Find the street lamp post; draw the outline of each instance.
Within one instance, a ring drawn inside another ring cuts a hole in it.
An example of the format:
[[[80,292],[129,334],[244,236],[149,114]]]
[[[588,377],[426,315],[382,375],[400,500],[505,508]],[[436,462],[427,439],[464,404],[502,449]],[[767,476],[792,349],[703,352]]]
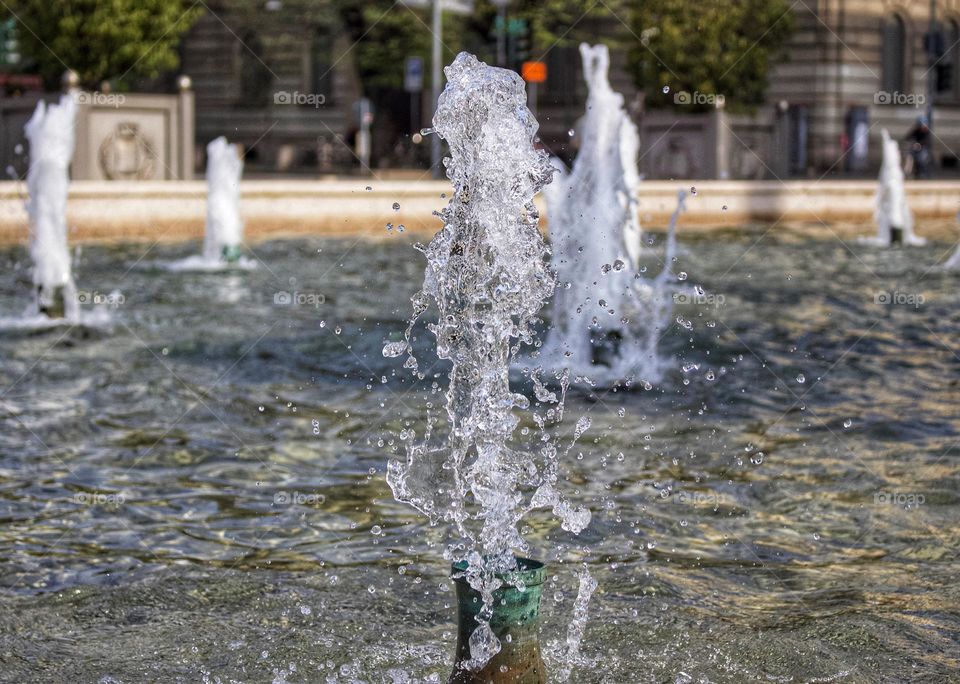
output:
[[[492,0],[493,4],[497,7],[497,37],[497,66],[502,67],[506,67],[506,6],[509,0]]]
[[[432,7],[432,111],[435,115],[441,90],[441,66],[442,54],[441,50],[442,20],[442,0],[433,0]],[[431,161],[432,175],[434,179],[442,179],[441,158],[441,142],[439,137],[435,132],[431,134]]]
[[[932,134],[933,127],[934,99],[937,89],[937,63],[939,58],[938,51],[939,35],[936,16],[936,0],[930,0],[929,23],[927,46],[928,66],[927,91],[927,105],[926,109],[927,125]]]

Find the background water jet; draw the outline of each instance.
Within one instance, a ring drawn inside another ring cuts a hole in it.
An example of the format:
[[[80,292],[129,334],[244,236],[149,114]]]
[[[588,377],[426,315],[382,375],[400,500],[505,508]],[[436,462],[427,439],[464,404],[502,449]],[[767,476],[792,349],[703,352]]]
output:
[[[35,290],[35,311],[51,318],[76,319],[79,313],[68,245],[66,210],[69,185],[69,168],[74,152],[74,128],[76,105],[73,95],[63,95],[56,105],[40,101],[24,129],[29,144],[28,193],[27,208],[30,224],[29,252],[33,263],[32,277]]]
[[[243,239],[243,224],[239,211],[240,193],[240,184],[243,168],[243,162],[235,145],[229,144],[226,138],[222,136],[210,142],[207,147],[207,161],[206,176],[208,184],[207,211],[203,257],[210,262],[220,261],[235,262],[241,257],[241,247]]]
[[[581,147],[569,175],[561,166],[554,183],[544,189],[554,265],[560,284],[554,299],[553,324],[539,357],[547,368],[569,367],[576,376],[587,378],[594,384],[609,385],[625,380],[660,381],[665,363],[657,356],[657,342],[669,323],[672,308],[667,293],[676,223],[672,222],[668,237],[669,258],[665,258],[662,275],[648,281],[639,276],[642,233],[638,213],[638,189],[641,181],[637,168],[639,134],[624,106],[624,97],[612,90],[608,79],[609,53],[605,45],[580,45],[584,75],[589,91],[585,114],[579,125]]]
[[[899,142],[891,137],[886,129],[882,129],[883,159],[877,189],[875,218],[877,225],[877,234],[871,243],[881,246],[900,244],[915,246],[923,245],[927,241],[914,235],[913,215],[907,203],[905,189]]]
[[[240,185],[244,164],[236,145],[230,144],[224,136],[220,136],[207,145],[207,204],[204,239],[202,253],[165,265],[171,271],[213,271],[254,268],[257,262],[244,257],[242,250],[244,227],[240,212]]]

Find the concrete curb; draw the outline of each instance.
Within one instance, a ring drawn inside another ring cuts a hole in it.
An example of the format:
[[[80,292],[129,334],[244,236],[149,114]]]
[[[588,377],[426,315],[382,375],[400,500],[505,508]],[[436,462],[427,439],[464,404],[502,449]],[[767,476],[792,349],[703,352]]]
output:
[[[430,234],[440,226],[433,212],[445,206],[451,187],[444,181],[371,180],[277,180],[243,181],[241,208],[250,240],[289,235],[364,236],[374,238],[388,235],[385,224],[404,225],[406,232]],[[788,226],[793,230],[842,235],[872,233],[875,183],[868,181],[676,181],[648,181],[640,184],[641,221],[646,228],[663,229],[675,207],[677,190],[697,190],[687,198],[688,213],[682,218],[681,229],[694,231],[759,225],[765,228]],[[206,204],[206,184],[202,181],[123,182],[79,181],[72,183],[67,209],[72,242],[149,241],[177,241],[202,237]],[[960,181],[928,181],[907,183],[908,200],[917,218],[919,235],[956,239],[955,217],[960,206]],[[27,236],[26,187],[24,182],[0,182],[0,244],[23,243]]]

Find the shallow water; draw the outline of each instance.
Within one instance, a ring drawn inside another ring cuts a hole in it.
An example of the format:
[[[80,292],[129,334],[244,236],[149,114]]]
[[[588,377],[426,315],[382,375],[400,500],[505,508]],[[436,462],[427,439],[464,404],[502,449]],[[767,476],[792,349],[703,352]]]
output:
[[[453,590],[440,555],[443,533],[391,498],[383,469],[400,429],[423,426],[426,402],[444,403],[429,379],[420,385],[381,352],[384,339],[401,332],[424,267],[420,257],[400,235],[382,243],[322,240],[277,241],[254,246],[259,268],[241,273],[174,273],[150,266],[196,253],[197,245],[85,247],[74,270],[80,291],[110,293],[112,327],[0,332],[0,681],[202,681],[377,682],[446,681],[454,645]],[[543,643],[554,671],[582,562],[599,581],[574,682],[944,682],[960,680],[960,315],[960,277],[929,269],[947,246],[887,251],[833,242],[760,237],[760,233],[686,242],[675,269],[706,291],[698,301],[686,290],[663,345],[678,361],[661,388],[572,394],[562,440],[569,441],[577,418],[589,414],[593,425],[564,459],[565,491],[594,510],[594,522],[579,538],[560,530],[545,516],[532,518],[528,535],[556,572],[545,588]],[[24,249],[0,252],[0,314],[20,313],[30,290]]]

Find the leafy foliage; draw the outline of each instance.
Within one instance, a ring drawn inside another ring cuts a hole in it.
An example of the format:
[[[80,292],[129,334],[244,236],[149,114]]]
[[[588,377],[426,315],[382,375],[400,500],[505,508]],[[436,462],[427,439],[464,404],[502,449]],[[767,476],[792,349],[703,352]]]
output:
[[[16,18],[21,49],[49,87],[56,87],[65,71],[71,69],[78,73],[82,84],[94,87],[104,80],[110,80],[119,86],[141,77],[152,78],[175,69],[179,62],[177,48],[180,37],[198,17],[202,9],[184,0],[10,0],[1,11],[3,18]]]
[[[636,3],[630,14],[629,23],[636,40],[629,50],[629,65],[638,85],[646,91],[648,104],[655,106],[673,102],[673,94],[679,91],[724,96],[728,107],[749,108],[762,102],[767,83],[767,73],[793,28],[793,14],[787,0],[661,0],[654,2]],[[669,95],[662,92],[664,87],[670,87]]]

